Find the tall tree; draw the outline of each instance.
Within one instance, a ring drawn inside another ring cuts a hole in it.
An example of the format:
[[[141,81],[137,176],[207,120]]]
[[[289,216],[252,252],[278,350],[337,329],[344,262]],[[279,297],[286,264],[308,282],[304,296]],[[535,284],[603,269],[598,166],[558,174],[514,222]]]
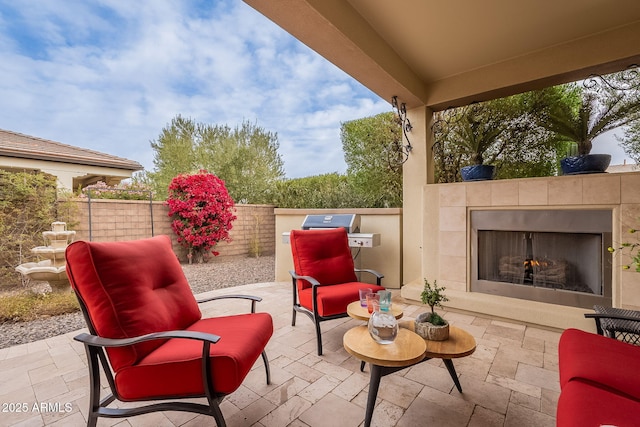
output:
[[[154,164],[156,168],[145,177],[150,180],[158,198],[166,198],[167,188],[172,178],[182,173],[191,173],[201,169],[208,170],[223,180],[231,196],[239,203],[268,203],[271,199],[271,193],[276,181],[284,178],[283,163],[278,152],[279,144],[275,133],[268,132],[256,125],[246,121],[232,129],[226,125],[213,125],[196,122],[192,119],[186,119],[178,116],[172,120],[169,126],[163,129],[157,141],[152,141],[151,146],[155,151]]]
[[[615,135],[623,150],[633,159],[635,163],[640,164],[640,113],[637,118],[629,123],[625,128],[622,136]],[[630,92],[635,98],[640,105],[640,68],[636,68],[615,74],[614,86],[622,88],[627,92]]]
[[[625,129],[623,136],[617,138],[621,146],[624,150],[626,154],[630,156],[636,164],[640,164],[640,121],[637,121]]]
[[[238,203],[266,203],[272,200],[275,183],[284,177],[283,163],[278,153],[277,134],[269,132],[245,120],[241,125],[232,129],[227,126],[201,126],[200,133],[202,139],[197,151],[198,156],[207,167],[225,181],[230,193]]]
[[[397,207],[402,205],[402,168],[389,163],[388,148],[394,141],[402,140],[402,130],[396,115],[392,112],[386,112],[374,116],[341,123],[341,137],[349,181],[353,189],[368,207]]]
[[[156,141],[151,141],[151,146],[155,153],[153,162],[155,167],[153,171],[147,173],[145,177],[150,183],[157,197],[161,199],[166,198],[169,184],[174,177],[182,173],[186,173],[198,170],[199,168],[196,160],[195,149],[198,143],[197,127],[193,120],[184,118],[178,114],[171,122],[169,126],[163,128],[160,135]]]

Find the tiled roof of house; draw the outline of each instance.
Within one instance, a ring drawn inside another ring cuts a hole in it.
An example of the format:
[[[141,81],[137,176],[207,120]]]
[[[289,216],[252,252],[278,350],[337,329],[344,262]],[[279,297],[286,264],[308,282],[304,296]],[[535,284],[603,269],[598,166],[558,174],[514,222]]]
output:
[[[81,148],[53,141],[22,134],[15,132],[0,129],[0,156],[12,157],[69,163],[116,168],[135,171],[144,169],[142,165],[135,161],[107,154],[92,150]]]

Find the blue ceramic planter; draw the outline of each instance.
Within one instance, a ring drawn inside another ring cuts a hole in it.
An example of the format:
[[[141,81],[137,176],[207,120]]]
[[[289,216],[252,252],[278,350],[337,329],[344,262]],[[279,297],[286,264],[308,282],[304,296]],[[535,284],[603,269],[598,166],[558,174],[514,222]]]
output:
[[[568,157],[561,160],[561,168],[564,176],[565,175],[601,173],[605,172],[609,165],[611,160],[611,155],[607,154],[589,154],[581,156]]]
[[[493,165],[473,165],[469,166],[465,166],[460,170],[463,181],[472,181],[489,180],[493,179],[495,168]]]

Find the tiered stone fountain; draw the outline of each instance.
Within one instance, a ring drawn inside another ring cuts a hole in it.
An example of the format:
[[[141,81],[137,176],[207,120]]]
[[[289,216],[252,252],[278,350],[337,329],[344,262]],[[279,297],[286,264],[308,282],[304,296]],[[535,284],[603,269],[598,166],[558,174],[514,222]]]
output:
[[[32,253],[36,254],[39,258],[45,258],[41,261],[25,263],[17,266],[15,270],[31,280],[48,282],[53,292],[60,292],[68,290],[70,286],[66,272],[65,248],[72,242],[75,237],[76,232],[67,230],[65,222],[52,222],[52,231],[46,231],[42,233],[49,246],[39,246],[31,249]]]

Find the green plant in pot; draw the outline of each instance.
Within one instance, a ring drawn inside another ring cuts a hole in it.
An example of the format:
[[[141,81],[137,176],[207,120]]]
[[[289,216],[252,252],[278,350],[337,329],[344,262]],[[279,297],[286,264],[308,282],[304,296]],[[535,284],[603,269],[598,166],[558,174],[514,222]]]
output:
[[[424,288],[421,294],[421,298],[422,302],[430,307],[430,312],[419,314],[415,321],[415,331],[422,337],[429,340],[440,341],[448,340],[449,335],[449,326],[448,322],[435,312],[435,306],[441,307],[441,303],[449,300],[444,294],[445,288],[437,286],[437,282],[435,279],[432,286],[426,278],[424,281]]]
[[[595,173],[605,171],[611,159],[610,154],[591,154],[594,140],[605,133],[640,121],[640,90],[618,90],[616,83],[621,77],[615,74],[605,78],[611,84],[603,83],[598,85],[595,81],[586,88],[573,83],[539,91],[537,95],[542,101],[538,107],[535,116],[539,125],[555,135],[558,143],[571,143],[576,153],[568,153],[567,157],[561,160],[562,174]]]
[[[457,153],[455,162],[460,168],[459,173],[464,181],[476,181],[493,179],[495,172],[494,164],[504,151],[511,140],[511,133],[516,125],[516,119],[521,114],[517,99],[504,98],[486,102],[473,104],[441,111],[436,114],[433,128],[435,141],[434,149],[442,154],[448,153]]]

